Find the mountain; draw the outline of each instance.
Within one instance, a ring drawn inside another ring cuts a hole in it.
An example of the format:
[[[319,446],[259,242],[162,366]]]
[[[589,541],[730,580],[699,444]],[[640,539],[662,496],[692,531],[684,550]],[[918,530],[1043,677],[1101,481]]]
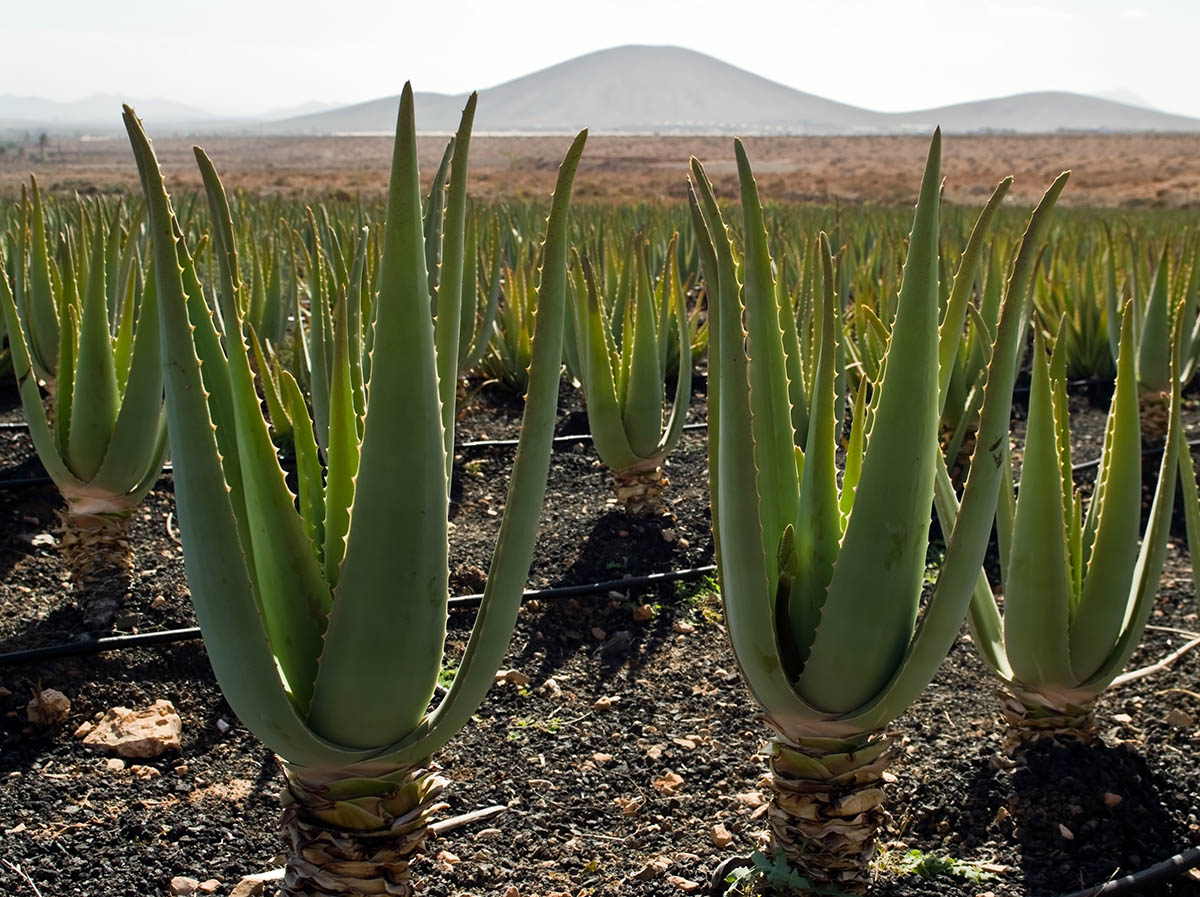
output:
[[[782,85],[701,53],[677,47],[628,45],[590,53],[480,91],[475,132],[572,131],[586,126],[596,133],[864,134],[927,131],[939,122],[947,132],[1008,131],[1026,133],[1059,131],[1200,131],[1200,121],[1122,102],[1069,92],[1036,92],[902,113],[883,113],[840,103]],[[391,96],[317,114],[295,117],[266,124],[265,131],[278,133],[393,133],[399,96]],[[427,131],[454,131],[467,95],[416,94],[418,127]]]
[[[9,94],[0,94],[0,125],[11,126],[20,123],[32,126],[119,128],[122,103],[131,103],[143,119],[163,123],[194,122],[212,119],[212,114],[196,107],[159,98],[134,100],[116,95],[96,94],[80,100],[66,102]]]

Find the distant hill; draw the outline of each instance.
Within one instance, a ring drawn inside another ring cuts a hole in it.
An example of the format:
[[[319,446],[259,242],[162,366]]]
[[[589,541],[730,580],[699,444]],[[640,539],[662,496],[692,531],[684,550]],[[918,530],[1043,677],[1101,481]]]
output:
[[[901,113],[885,113],[848,105],[788,87],[706,55],[679,47],[629,45],[593,52],[480,91],[475,132],[571,132],[587,126],[595,133],[671,134],[841,134],[926,133],[939,123],[947,132],[1164,131],[1200,131],[1200,119],[1168,114],[1139,103],[1066,92],[1036,92]],[[393,133],[399,97],[395,95],[356,104],[331,108],[313,103],[246,118],[215,117],[203,110],[165,100],[139,100],[131,104],[157,134],[278,134]],[[5,94],[0,96],[0,132],[45,129],[53,132],[114,133],[120,131],[120,98],[96,95],[70,104]],[[454,131],[467,95],[417,93],[417,127],[423,131]]]
[[[660,133],[821,134],[890,133],[928,130],[938,123],[949,132],[1006,131],[1028,133],[1067,130],[1110,131],[1200,131],[1200,120],[1088,95],[1060,92],[1030,93],[903,113],[882,113],[837,102],[782,85],[706,55],[682,48],[631,45],[593,52],[481,91],[475,125],[477,131],[571,131],[587,126],[594,132]],[[275,133],[392,133],[399,96],[392,96],[324,112],[267,123],[263,129]],[[418,128],[429,131],[454,131],[467,95],[416,94]]]

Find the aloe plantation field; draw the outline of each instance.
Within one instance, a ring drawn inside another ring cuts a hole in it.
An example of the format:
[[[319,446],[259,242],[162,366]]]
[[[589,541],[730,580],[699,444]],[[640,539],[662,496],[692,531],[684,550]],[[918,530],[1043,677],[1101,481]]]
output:
[[[555,142],[551,161],[521,175],[531,198],[472,191],[472,97],[455,138],[431,151],[405,90],[385,194],[317,183],[284,192],[226,174],[220,148],[161,154],[127,107],[128,148],[112,160],[112,189],[79,194],[37,171],[0,202],[0,521],[0,827],[0,893],[16,895],[485,895],[489,897],[715,894],[1035,895],[1200,894],[1200,603],[1191,558],[1200,548],[1200,507],[1190,445],[1200,437],[1200,226],[1189,208],[1103,207],[1073,198],[1069,176],[963,179],[967,140],[931,135],[886,204],[813,205],[809,188],[770,167],[755,180],[762,143],[724,143],[710,179],[702,140],[660,196],[602,195],[585,133]],[[1063,139],[1055,173],[1075,164]]]

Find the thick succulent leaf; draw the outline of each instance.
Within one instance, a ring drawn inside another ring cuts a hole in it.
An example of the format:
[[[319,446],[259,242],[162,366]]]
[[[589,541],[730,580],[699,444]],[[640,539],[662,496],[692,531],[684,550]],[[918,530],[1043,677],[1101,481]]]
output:
[[[924,571],[930,506],[932,501],[938,412],[937,351],[938,193],[941,139],[939,130],[932,140],[911,235],[898,306],[869,443],[855,499],[855,511],[848,524],[810,656],[797,687],[808,700],[830,712],[845,713],[867,704],[892,679],[911,640]],[[845,657],[847,645],[854,645],[858,662],[848,667]],[[874,622],[868,629],[861,625],[865,618]]]
[[[643,253],[635,254],[637,275],[633,301],[630,305],[632,332],[626,332],[621,354],[629,356],[627,363],[629,374],[622,417],[631,449],[641,458],[652,459],[656,455],[663,432],[664,383],[657,336],[653,295]]]
[[[1143,388],[1164,394],[1170,389],[1171,373],[1171,310],[1168,292],[1168,279],[1170,267],[1169,246],[1164,246],[1159,263],[1154,275],[1149,299],[1145,307],[1138,347],[1137,370],[1139,382]]]
[[[975,280],[983,250],[984,242],[992,220],[1013,181],[1009,175],[999,183],[975,222],[960,260],[944,315],[940,326],[939,341],[939,413],[945,406],[947,389],[953,369],[953,361],[958,353],[971,292]]]
[[[234,712],[268,747],[291,762],[309,766],[347,765],[367,756],[363,752],[351,752],[315,736],[301,720],[280,679],[243,553],[200,373],[200,361],[194,348],[178,258],[175,220],[153,150],[131,108],[125,107],[125,119],[147,199],[160,309],[168,424],[171,435],[176,505],[185,546],[185,564],[196,615],[205,636],[207,654],[225,696]]]
[[[1126,620],[1130,602],[1133,571],[1137,559],[1141,503],[1142,457],[1131,315],[1127,316],[1122,328],[1116,387],[1110,414],[1113,418],[1110,439],[1106,440],[1099,474],[1103,483],[1101,506],[1095,510],[1095,530],[1081,592],[1070,630],[1070,658],[1076,681],[1085,681],[1099,668],[1112,652]]]
[[[731,242],[708,179],[699,161],[692,159],[691,169],[703,219],[714,244],[714,254],[719,274],[716,293],[710,306],[710,391],[715,376],[719,378],[720,411],[717,421],[709,420],[710,467],[717,463],[712,506],[722,599],[733,650],[750,691],[781,729],[798,738],[808,723],[823,716],[797,695],[787,676],[775,632],[775,597],[778,580],[774,566],[778,541],[771,547],[770,568],[765,550],[759,513],[749,397],[745,333]],[[719,366],[713,368],[713,346],[717,346]],[[714,316],[712,307],[719,302],[719,309]]]
[[[60,302],[52,281],[51,268],[46,243],[45,218],[36,178],[31,178],[31,243],[32,247],[27,311],[29,352],[38,378],[52,381],[57,373],[56,357],[59,340]]]
[[[583,292],[576,291],[575,296],[578,335],[583,341],[580,360],[586,409],[594,446],[602,462],[612,471],[629,470],[642,460],[630,446],[617,396],[608,333],[590,263],[585,258],[580,265],[585,286]]]
[[[334,347],[330,405],[330,429],[327,453],[328,465],[326,478],[323,564],[325,578],[331,589],[337,586],[348,533],[359,461],[359,441],[351,371],[349,341],[348,299],[343,291],[337,303],[334,331]]]
[[[324,476],[311,419],[303,396],[295,379],[289,371],[283,370],[280,377],[283,401],[287,403],[290,418],[293,423],[293,442],[296,456],[299,510],[315,557],[323,566],[325,541],[324,530],[325,511],[324,496]]]
[[[836,394],[836,342],[832,261],[828,239],[822,231],[819,244],[820,261],[824,269],[820,344],[812,393],[812,402],[800,489],[798,513],[794,524],[797,567],[786,600],[786,616],[778,621],[780,639],[788,641],[781,652],[785,658],[794,658],[790,676],[799,677],[819,623],[839,550],[842,533],[841,516],[837,484],[836,450],[842,424],[838,414],[841,405]],[[760,484],[760,490],[769,490],[770,484]]]
[[[7,277],[0,274],[0,303],[3,307],[3,317],[7,330],[13,368],[31,438],[38,456],[50,477],[61,490],[82,488],[84,484],[69,470],[61,456],[45,410],[24,331],[21,327],[15,302]],[[3,271],[3,258],[0,254],[0,271]]]
[[[241,462],[246,501],[246,522],[254,552],[256,582],[267,630],[282,675],[299,710],[304,711],[311,702],[325,621],[331,605],[330,590],[314,557],[271,439],[255,388],[238,301],[237,254],[227,197],[212,163],[202,149],[194,151],[202,174],[212,216],[222,283],[218,295],[225,319],[228,366],[234,409],[237,450]]]
[[[353,513],[309,720],[315,731],[354,747],[380,747],[401,740],[419,724],[436,684],[445,636],[448,578],[447,519],[449,496],[441,411],[422,228],[412,88],[405,84],[398,117],[375,324],[374,353]],[[391,698],[381,703],[374,694],[382,688]],[[405,650],[396,650],[397,634],[403,634]]]
[[[159,437],[165,411],[163,403],[163,373],[156,284],[147,282],[139,308],[137,330],[130,366],[129,377],[106,457],[91,485],[120,495],[129,492],[151,472],[156,473],[161,469],[163,449]]]
[[[100,469],[108,450],[120,405],[120,399],[107,306],[103,231],[97,226],[91,256],[92,260],[81,317],[70,416],[70,431],[67,442],[67,462],[80,479],[90,481]]]
[[[572,183],[588,134],[581,130],[568,150],[559,170],[548,223],[538,295],[533,349],[525,411],[500,533],[493,554],[484,595],[461,662],[448,692],[439,706],[405,742],[385,753],[403,763],[427,757],[457,733],[476,710],[494,679],[495,672],[504,656],[518,612],[535,544],[548,470],[557,405],[566,299],[567,217]]]
[[[1200,557],[1200,490],[1197,486],[1195,466],[1192,454],[1186,441],[1181,441],[1179,460],[1179,474],[1184,507],[1189,557]],[[1198,609],[1200,609],[1200,564],[1192,564],[1192,577]]]
[[[436,301],[437,319],[435,337],[444,440],[445,476],[449,479],[453,462],[453,451],[460,329],[462,309],[468,162],[470,136],[478,94],[472,93],[469,97],[453,142],[450,181],[442,242],[442,261]]]

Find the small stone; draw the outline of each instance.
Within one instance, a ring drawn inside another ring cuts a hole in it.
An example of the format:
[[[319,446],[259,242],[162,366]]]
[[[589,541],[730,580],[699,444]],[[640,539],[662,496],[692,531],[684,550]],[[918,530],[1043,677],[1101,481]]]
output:
[[[613,762],[613,756],[605,753],[593,753],[592,758],[593,762],[598,766],[605,766]]]
[[[479,841],[486,841],[495,840],[503,836],[503,832],[497,828],[486,828],[481,830],[474,835],[474,840]]]
[[[218,731],[222,734],[228,733],[232,727],[226,720],[220,718],[216,721],[215,725]]]
[[[201,892],[210,894],[215,892],[220,886],[220,881],[216,879],[209,879],[200,883],[198,890]]]
[[[685,620],[676,620],[673,625],[672,628],[675,633],[688,634],[695,632],[695,626],[691,623]]]
[[[548,678],[538,690],[552,700],[559,700],[562,696],[562,689],[554,678]]]
[[[673,743],[686,750],[694,750],[697,746],[697,742],[690,738],[677,738],[672,739]]]
[[[73,732],[73,737],[78,739],[83,738],[93,730],[94,726],[90,721],[85,721]]]
[[[125,761],[117,757],[107,758],[105,765],[107,770],[115,773],[124,771],[126,767]]]
[[[503,897],[520,897],[520,893],[517,887],[513,886],[509,886],[504,893]]]
[[[456,855],[446,850],[442,850],[436,855],[436,859],[440,862],[448,866],[452,866],[461,862],[461,859]]]
[[[1067,840],[1074,840],[1074,835],[1072,831],[1063,824],[1060,823],[1058,827],[1062,837]]]
[[[765,802],[762,792],[752,791],[738,794],[735,799],[740,803],[751,808],[757,808],[763,806]]]
[[[676,773],[669,770],[666,774],[653,780],[652,787],[661,794],[668,796],[676,794],[682,787],[684,783],[684,779]]]
[[[618,797],[614,799],[614,803],[619,807],[623,816],[633,816],[637,814],[645,803],[645,799],[641,795],[634,797]]]
[[[665,528],[660,532],[664,541],[669,543],[674,541],[676,538],[676,533],[674,529],[670,528]]]
[[[627,538],[629,535],[629,531],[625,530],[618,531],[618,536],[621,538]]]
[[[1179,728],[1191,728],[1195,723],[1194,719],[1189,713],[1177,707],[1170,710],[1165,718],[1166,724]]]
[[[495,681],[497,684],[502,683],[507,683],[522,687],[528,685],[531,680],[527,674],[515,669],[510,669],[506,670],[499,670],[495,675]]]
[[[30,540],[30,544],[35,547],[49,547],[55,545],[56,541],[53,535],[49,533],[41,533],[33,536]]]
[[[618,704],[619,698],[615,697],[602,696],[593,703],[592,707],[593,711],[602,712],[610,710]]]
[[[184,876],[176,876],[171,879],[169,886],[169,894],[173,897],[189,897],[197,892],[200,884],[198,880]]]
[[[699,889],[701,885],[697,882],[678,876],[673,875],[667,877],[667,881],[678,889],[685,892],[691,892]]]
[[[633,875],[634,879],[640,881],[648,881],[659,877],[671,866],[671,861],[669,857],[665,856],[658,856],[645,865],[643,868]]]
[[[230,897],[261,897],[264,891],[264,881],[248,877],[242,879],[233,889],[230,894]]]
[[[723,824],[717,822],[709,831],[709,838],[716,847],[723,850],[732,844],[734,839],[732,835]]]
[[[1106,792],[1103,797],[1105,805],[1110,808],[1114,808],[1123,802],[1123,796],[1110,792]]]
[[[1113,720],[1118,723],[1125,725],[1132,723],[1132,716],[1126,713],[1113,714]]]
[[[654,619],[655,615],[654,608],[648,604],[642,604],[635,608],[632,615],[634,620],[638,622],[647,622]]]
[[[84,738],[85,745],[111,751],[124,758],[146,758],[157,757],[169,751],[179,751],[181,746],[181,720],[170,701],[159,699],[149,708],[137,711],[122,707],[115,707],[106,712],[93,731]]]
[[[166,605],[166,600],[164,596],[160,594],[155,596],[150,603],[150,608],[153,610],[158,610],[162,608]]]
[[[607,636],[607,632],[599,627],[593,627],[590,632],[594,638],[599,641],[604,641]]]
[[[177,765],[173,768],[173,772],[177,775],[186,775],[189,771],[189,767],[185,764],[182,763]]]
[[[36,726],[50,726],[60,723],[65,720],[70,711],[70,700],[62,692],[55,689],[35,689],[26,709],[27,718],[30,723]]]
[[[155,767],[144,765],[134,764],[128,768],[136,780],[146,781],[161,777],[161,772]]]

